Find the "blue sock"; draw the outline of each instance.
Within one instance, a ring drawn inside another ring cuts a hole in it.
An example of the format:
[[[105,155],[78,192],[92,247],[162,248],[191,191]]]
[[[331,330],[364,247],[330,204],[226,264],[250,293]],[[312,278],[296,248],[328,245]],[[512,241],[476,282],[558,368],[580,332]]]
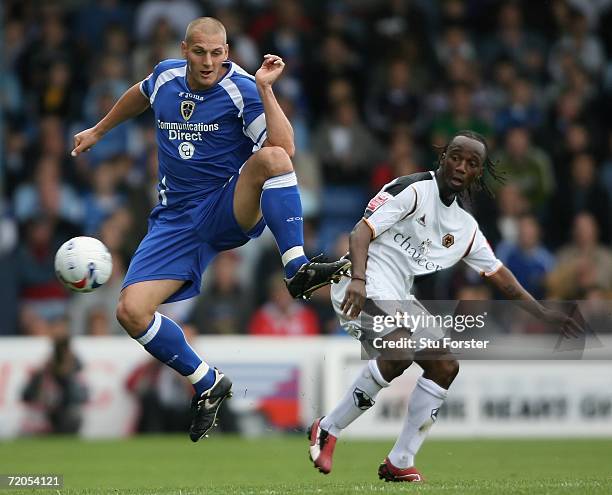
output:
[[[187,342],[181,328],[171,319],[157,312],[145,332],[134,338],[152,355],[157,359],[175,370],[188,379],[194,387],[196,393],[200,394],[209,388],[214,384],[215,376],[214,369],[209,367],[197,354]]]
[[[261,210],[266,223],[273,234],[282,257],[286,278],[292,277],[303,264],[309,261],[305,255],[304,250],[302,206],[295,173],[292,172],[271,178],[264,183],[261,198]]]

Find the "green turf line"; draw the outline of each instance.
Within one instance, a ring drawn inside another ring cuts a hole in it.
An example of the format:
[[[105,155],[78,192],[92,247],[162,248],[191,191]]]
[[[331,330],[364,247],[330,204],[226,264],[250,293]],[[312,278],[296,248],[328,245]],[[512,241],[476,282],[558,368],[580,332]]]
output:
[[[430,441],[424,445],[417,464],[429,482],[420,486],[384,483],[377,479],[376,468],[393,443],[389,441],[342,441],[338,444],[333,473],[326,477],[315,471],[308,460],[306,438],[275,436],[250,440],[219,435],[194,445],[184,436],[155,436],[113,441],[86,441],[70,438],[26,439],[0,443],[0,473],[55,473],[64,475],[65,486],[59,493],[93,495],[113,493],[164,495],[264,494],[268,495],[301,494],[398,493],[409,489],[415,493],[526,494],[612,494],[612,442],[608,440],[500,440]],[[0,495],[58,493],[40,489],[29,491],[0,489]]]

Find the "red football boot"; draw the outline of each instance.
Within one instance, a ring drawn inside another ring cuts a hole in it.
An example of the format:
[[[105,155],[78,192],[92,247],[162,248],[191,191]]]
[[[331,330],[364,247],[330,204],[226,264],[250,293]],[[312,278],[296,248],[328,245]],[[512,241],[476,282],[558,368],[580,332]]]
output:
[[[336,444],[337,438],[321,428],[320,423],[323,418],[315,419],[308,431],[308,436],[310,441],[309,452],[310,458],[313,462],[314,466],[323,474],[330,474],[332,467],[334,449]]]
[[[415,467],[403,468],[397,468],[390,462],[389,458],[386,458],[380,465],[378,471],[379,479],[387,481],[398,482],[421,482],[425,481],[423,477]]]

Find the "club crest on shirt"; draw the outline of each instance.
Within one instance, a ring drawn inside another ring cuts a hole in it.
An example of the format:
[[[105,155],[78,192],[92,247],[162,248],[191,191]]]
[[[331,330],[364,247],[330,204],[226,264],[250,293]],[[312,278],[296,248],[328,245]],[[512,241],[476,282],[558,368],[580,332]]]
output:
[[[442,237],[442,245],[446,248],[450,248],[454,243],[454,237],[452,234],[448,233]]]
[[[180,106],[180,112],[185,121],[188,121],[191,117],[195,108],[195,102],[187,100],[182,100]]]

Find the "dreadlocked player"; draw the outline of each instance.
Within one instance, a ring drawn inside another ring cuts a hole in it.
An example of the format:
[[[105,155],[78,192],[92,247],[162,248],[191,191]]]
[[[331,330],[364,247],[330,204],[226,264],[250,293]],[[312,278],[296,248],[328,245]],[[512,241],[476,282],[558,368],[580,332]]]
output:
[[[332,288],[332,302],[343,327],[364,344],[372,345],[375,339],[398,340],[406,329],[392,328],[376,331],[365,323],[375,316],[393,313],[393,308],[384,308],[385,301],[410,302],[411,308],[426,313],[425,309],[410,294],[414,277],[449,268],[462,260],[476,270],[508,298],[520,301],[521,307],[573,336],[582,331],[574,320],[561,313],[544,308],[520,285],[513,275],[495,256],[474,218],[457,204],[457,195],[476,189],[488,190],[485,175],[499,181],[494,165],[489,159],[487,145],[482,135],[469,131],[463,131],[455,135],[440,154],[437,170],[398,178],[388,184],[369,202],[363,218],[358,222],[350,236],[351,275]],[[415,361],[424,371],[411,395],[402,430],[393,448],[378,469],[379,477],[387,481],[423,481],[414,460],[447,395],[448,390],[459,370],[459,364],[449,353],[441,350],[438,355],[414,351],[391,355],[387,352],[369,361],[345,395],[330,414],[314,421],[309,431],[311,459],[318,470],[327,475],[331,470],[335,444],[341,432],[374,404],[374,400],[379,391],[400,375]],[[436,340],[442,337],[438,331],[416,327],[412,336],[415,341],[420,334]]]

